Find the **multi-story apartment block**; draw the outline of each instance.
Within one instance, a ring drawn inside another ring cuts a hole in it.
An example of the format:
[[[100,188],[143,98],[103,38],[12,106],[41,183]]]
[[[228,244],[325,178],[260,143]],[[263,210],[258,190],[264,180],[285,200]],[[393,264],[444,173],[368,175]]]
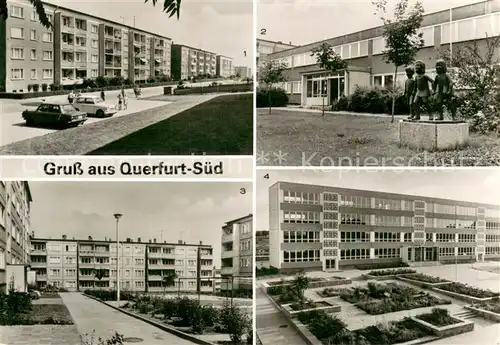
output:
[[[255,240],[256,245],[255,256],[255,260],[256,268],[269,268],[269,231],[256,231]]]
[[[223,280],[221,286],[221,291],[227,291],[233,289],[252,289],[252,282],[251,278],[253,274],[253,215],[252,214],[227,222],[222,228],[221,272],[221,277]]]
[[[284,182],[278,182],[269,188],[270,254],[270,265],[285,271],[310,270],[337,270],[341,268],[365,263],[414,262],[432,261],[437,262],[481,261],[500,257],[500,206],[420,196],[388,193]]]
[[[355,90],[356,86],[380,86],[385,87],[393,85],[394,73],[394,66],[386,63],[383,54],[386,45],[383,35],[383,27],[381,26],[281,51],[268,55],[268,59],[280,61],[288,65],[289,69],[284,73],[288,81],[282,86],[289,94],[290,102],[307,106],[321,106],[325,97],[325,105],[329,105],[343,95],[348,96]],[[424,47],[419,50],[415,59],[426,62],[426,71],[432,78],[435,74],[435,63],[440,57],[440,51],[450,47],[455,50],[466,42],[475,42],[479,45],[480,49],[484,48],[486,37],[498,36],[500,32],[500,0],[489,0],[424,15],[422,25],[418,33],[423,33]],[[330,44],[336,53],[348,63],[348,68],[337,73],[327,73],[319,67],[311,53],[312,49],[325,42]],[[397,85],[404,85],[405,73],[402,69],[397,75]],[[322,88],[326,79],[326,89]]]
[[[232,72],[233,68],[232,63],[232,58],[221,55],[217,55],[216,60],[216,75],[224,78],[228,78],[232,76]]]
[[[7,265],[24,265],[29,264],[30,244],[30,205],[32,201],[32,197],[28,183],[23,181],[0,181],[0,289],[5,289],[8,282],[7,271]]]
[[[0,89],[8,91],[27,91],[28,84],[37,84],[74,85],[82,82],[84,78],[109,77],[120,76],[133,82],[146,80],[156,76],[170,76],[171,39],[166,37],[60,6],[44,3],[45,10],[53,25],[53,29],[46,29],[39,23],[34,7],[26,0],[11,0],[9,4],[9,17],[6,21],[0,20]]]
[[[217,73],[217,54],[203,50],[183,45],[176,44],[172,44],[171,61],[172,78],[176,80],[183,80],[201,76],[215,76]]]
[[[244,66],[234,66],[234,75],[235,75],[241,78],[253,78],[251,68]]]
[[[181,241],[177,243],[157,243],[155,239],[143,243],[139,237],[136,242],[129,238],[119,244],[119,268],[117,264],[117,243],[111,239],[95,240],[90,237],[86,240],[76,239],[68,239],[65,235],[60,239],[51,239],[33,238],[31,251],[32,269],[37,272],[37,284],[41,287],[49,285],[66,288],[71,291],[90,289],[116,289],[117,275],[117,269],[120,269],[120,289],[131,291],[160,292],[166,289],[189,292],[209,292],[213,291],[213,275],[213,252],[211,246],[201,244],[187,244]],[[163,277],[170,274],[175,274],[177,278],[174,285],[167,287],[162,283]]]

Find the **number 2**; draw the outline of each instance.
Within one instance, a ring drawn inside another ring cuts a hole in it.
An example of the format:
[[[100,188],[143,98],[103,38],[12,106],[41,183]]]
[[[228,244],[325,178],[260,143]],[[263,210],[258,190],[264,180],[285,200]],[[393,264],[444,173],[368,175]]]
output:
[[[260,34],[262,35],[266,35],[267,31],[264,27],[263,29],[260,30]]]

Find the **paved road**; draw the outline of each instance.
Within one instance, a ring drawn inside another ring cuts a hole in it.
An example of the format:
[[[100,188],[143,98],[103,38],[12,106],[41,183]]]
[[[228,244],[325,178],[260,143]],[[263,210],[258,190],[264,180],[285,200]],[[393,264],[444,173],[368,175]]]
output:
[[[67,95],[61,95],[23,100],[0,99],[0,125],[1,129],[0,142],[0,147],[23,140],[44,135],[58,131],[59,130],[37,127],[27,127],[21,116],[22,111],[28,109],[33,109],[44,100],[47,102],[63,102],[67,100]],[[164,106],[170,103],[162,101],[145,100],[145,98],[161,95],[163,94],[163,86],[158,87],[144,88],[140,97],[136,99],[131,89],[127,89],[126,92],[128,99],[128,109],[119,111],[110,118],[89,118],[84,126],[94,123],[104,121],[108,121],[113,118],[119,117],[133,113],[146,111],[157,107]],[[106,103],[113,104],[117,104],[117,97],[120,90],[106,91]],[[186,86],[208,86],[211,82],[203,82],[201,83],[187,83]],[[84,93],[84,95],[94,95],[99,96],[101,92],[95,92],[91,93]],[[230,84],[235,82],[229,80],[227,81],[219,81],[219,83]]]
[[[66,293],[61,295],[74,320],[77,328],[80,334],[91,334],[94,330],[97,337],[109,338],[115,332],[122,334],[126,337],[135,337],[145,339],[139,344],[148,345],[160,345],[169,344],[182,345],[193,344],[192,342],[182,339],[113,309],[101,303],[86,297],[79,293]]]
[[[276,308],[260,288],[256,288],[256,331],[259,338],[263,345],[305,345],[305,342],[286,319],[282,315]]]

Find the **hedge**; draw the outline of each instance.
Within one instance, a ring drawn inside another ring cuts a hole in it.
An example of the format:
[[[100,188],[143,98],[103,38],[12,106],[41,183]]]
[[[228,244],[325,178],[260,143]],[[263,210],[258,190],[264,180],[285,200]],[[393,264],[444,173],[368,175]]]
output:
[[[280,88],[262,89],[260,88],[257,90],[256,105],[257,108],[268,108],[269,106],[274,107],[285,107],[289,100],[289,98],[285,90]]]
[[[247,83],[243,84],[223,84],[216,86],[198,87],[194,87],[178,88],[174,89],[174,95],[202,94],[206,93],[227,92],[242,92],[253,91],[253,83]]]

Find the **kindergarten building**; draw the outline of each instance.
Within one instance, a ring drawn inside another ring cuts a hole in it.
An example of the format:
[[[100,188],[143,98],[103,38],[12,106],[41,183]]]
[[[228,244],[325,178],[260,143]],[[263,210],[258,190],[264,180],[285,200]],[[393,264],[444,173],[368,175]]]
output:
[[[324,97],[326,106],[343,95],[348,96],[355,90],[356,86],[392,86],[394,78],[394,65],[384,62],[383,51],[385,47],[385,41],[383,37],[383,26],[365,30],[269,54],[266,58],[270,60],[277,60],[287,64],[290,68],[284,72],[288,81],[282,85],[289,95],[290,103],[299,104],[306,107],[322,106]],[[416,59],[425,61],[427,67],[426,71],[429,76],[435,75],[434,66],[439,57],[439,53],[442,49],[453,48],[471,41],[476,41],[480,46],[485,44],[486,38],[500,35],[500,0],[489,0],[424,15],[420,31],[425,42],[423,48],[419,50]],[[311,56],[312,49],[325,42],[330,44],[334,49],[349,65],[346,69],[337,73],[326,74],[316,63],[315,57]],[[397,84],[402,85],[406,79],[404,68],[400,68],[397,78]]]

